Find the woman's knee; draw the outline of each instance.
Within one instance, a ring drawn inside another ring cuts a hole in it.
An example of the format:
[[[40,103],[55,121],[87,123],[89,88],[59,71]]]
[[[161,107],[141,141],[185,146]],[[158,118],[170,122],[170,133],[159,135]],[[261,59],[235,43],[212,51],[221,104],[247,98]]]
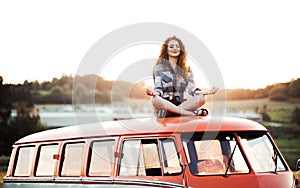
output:
[[[204,105],[206,101],[205,98],[205,96],[203,95],[197,95],[195,96],[198,104],[200,106]]]
[[[151,99],[151,103],[154,104],[158,103],[159,100],[158,97],[152,97]]]
[[[156,97],[152,97],[151,100],[152,105],[156,107],[160,107],[162,105],[161,98],[157,96]]]

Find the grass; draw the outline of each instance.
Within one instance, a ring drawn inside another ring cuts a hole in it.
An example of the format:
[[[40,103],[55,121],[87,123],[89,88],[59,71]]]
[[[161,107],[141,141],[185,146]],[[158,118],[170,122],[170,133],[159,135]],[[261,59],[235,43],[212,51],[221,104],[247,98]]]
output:
[[[293,111],[292,109],[288,109],[284,110],[277,109],[275,110],[269,110],[268,113],[271,117],[272,121],[273,122],[277,122],[289,124],[293,122],[291,122]]]
[[[292,139],[279,139],[281,138],[275,140],[275,141],[277,145],[280,149],[280,150],[284,156],[287,162],[292,169],[295,170],[296,162],[299,157],[300,159],[299,153],[300,155],[300,149],[299,145],[300,141],[300,138]]]
[[[287,111],[293,110],[297,107],[299,107],[300,103],[290,102],[285,102],[271,101],[267,98],[263,98],[265,99],[260,99],[242,100],[230,101],[226,101],[226,108],[234,108],[242,110],[257,110],[258,112],[264,110],[265,107],[268,112],[271,111],[284,111],[289,110]]]
[[[6,174],[6,172],[0,172],[0,188],[4,187],[3,186],[3,178]]]

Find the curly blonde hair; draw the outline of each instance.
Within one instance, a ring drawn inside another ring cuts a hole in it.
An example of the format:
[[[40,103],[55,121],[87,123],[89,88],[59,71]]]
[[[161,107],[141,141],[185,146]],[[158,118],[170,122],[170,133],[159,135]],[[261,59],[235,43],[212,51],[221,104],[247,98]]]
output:
[[[175,40],[179,43],[180,47],[180,53],[178,59],[177,66],[179,66],[181,71],[183,71],[183,75],[185,75],[186,76],[189,71],[189,67],[186,64],[186,51],[185,47],[183,43],[179,38],[174,35],[174,36],[169,37],[163,42],[160,53],[159,58],[156,63],[155,66],[160,64],[164,64],[169,60],[168,49],[168,45],[171,40]]]

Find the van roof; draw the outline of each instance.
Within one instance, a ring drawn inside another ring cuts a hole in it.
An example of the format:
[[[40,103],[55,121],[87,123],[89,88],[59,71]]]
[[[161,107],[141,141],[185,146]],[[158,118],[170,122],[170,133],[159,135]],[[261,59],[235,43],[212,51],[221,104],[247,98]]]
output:
[[[179,117],[157,118],[142,118],[125,120],[101,122],[96,123],[71,126],[49,130],[29,135],[19,140],[15,143],[16,145],[20,144],[36,142],[54,141],[71,139],[82,138],[87,138],[105,136],[134,135],[150,134],[160,134],[167,133],[171,134],[177,132],[201,132],[208,131],[212,132],[219,131],[268,131],[265,127],[258,123],[250,120],[240,118],[209,116],[204,117],[190,116],[177,116]]]

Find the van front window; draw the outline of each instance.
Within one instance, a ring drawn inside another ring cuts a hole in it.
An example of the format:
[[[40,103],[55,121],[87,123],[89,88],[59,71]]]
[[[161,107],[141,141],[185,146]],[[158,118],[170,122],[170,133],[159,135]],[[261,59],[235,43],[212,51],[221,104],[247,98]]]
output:
[[[282,159],[274,145],[269,138],[265,133],[261,133],[257,132],[259,133],[240,133],[239,135],[241,139],[241,142],[254,171],[259,172],[267,172],[286,171],[287,169]]]
[[[189,167],[191,172],[195,175],[224,175],[242,173],[249,173],[249,169],[242,154],[238,145],[232,133],[187,133],[182,135],[183,145],[188,158]]]

